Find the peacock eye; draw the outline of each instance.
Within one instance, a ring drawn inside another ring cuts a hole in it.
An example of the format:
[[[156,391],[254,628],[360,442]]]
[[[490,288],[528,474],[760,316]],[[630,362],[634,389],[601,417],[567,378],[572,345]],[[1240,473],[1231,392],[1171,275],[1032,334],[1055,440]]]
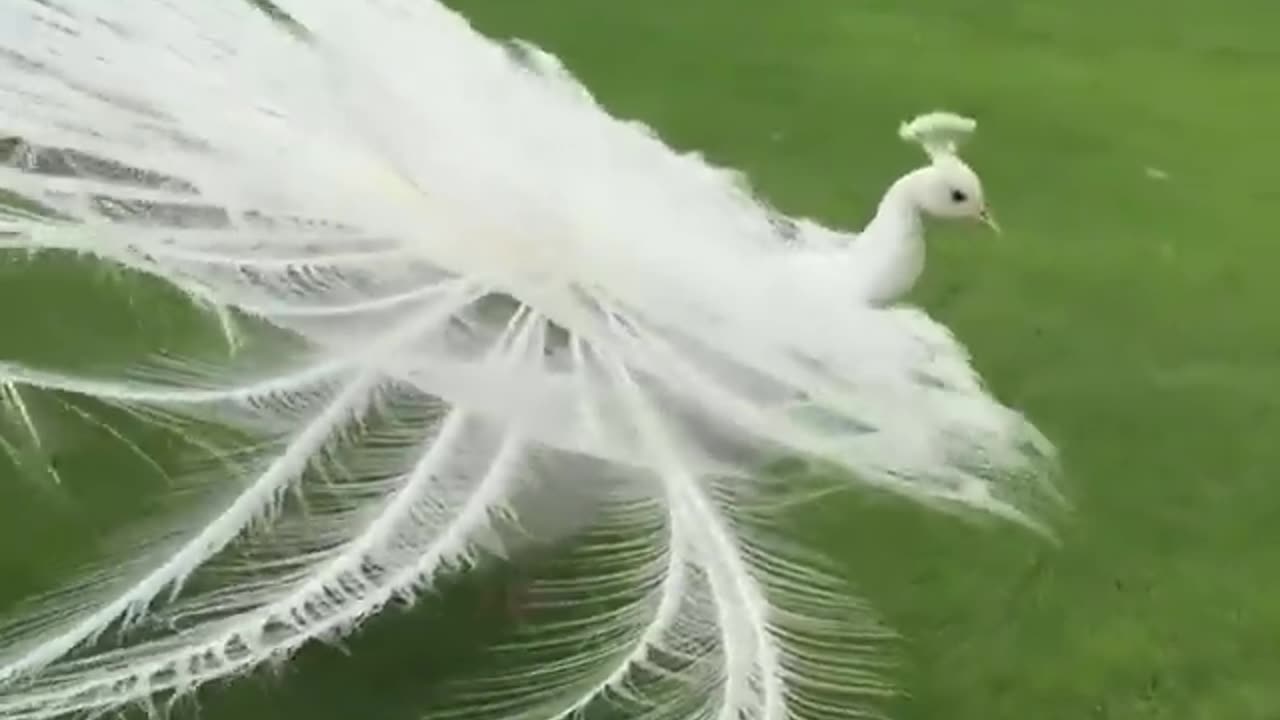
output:
[[[963,191],[959,190],[951,190],[951,199],[956,203],[961,203],[967,201],[967,195]]]

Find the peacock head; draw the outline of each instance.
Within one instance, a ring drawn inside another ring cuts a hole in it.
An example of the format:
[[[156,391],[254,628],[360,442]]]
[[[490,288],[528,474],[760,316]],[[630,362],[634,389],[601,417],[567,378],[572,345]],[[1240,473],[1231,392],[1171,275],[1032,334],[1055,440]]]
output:
[[[911,173],[911,192],[914,200],[921,210],[931,216],[946,219],[970,219],[982,222],[999,234],[1000,229],[987,205],[982,183],[976,172],[956,154],[959,142],[974,131],[976,124],[973,120],[948,113],[938,112],[918,117],[902,126],[899,133],[904,139],[921,144],[932,160],[931,164]]]

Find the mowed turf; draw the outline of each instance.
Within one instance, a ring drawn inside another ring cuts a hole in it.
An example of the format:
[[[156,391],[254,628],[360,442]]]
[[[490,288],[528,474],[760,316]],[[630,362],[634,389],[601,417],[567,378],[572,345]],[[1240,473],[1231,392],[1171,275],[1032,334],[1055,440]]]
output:
[[[803,531],[842,561],[865,595],[903,635],[899,684],[909,695],[889,708],[901,720],[1172,718],[1214,720],[1280,717],[1280,230],[1280,150],[1274,129],[1280,117],[1280,4],[1261,2],[983,0],[972,4],[937,0],[674,0],[604,3],[597,0],[455,0],[487,34],[528,38],[554,51],[615,114],[649,122],[672,144],[747,171],[760,192],[784,210],[855,228],[865,222],[888,181],[921,162],[919,151],[896,140],[897,122],[940,106],[977,117],[979,133],[965,152],[980,173],[1007,233],[996,239],[979,229],[934,227],[925,281],[914,299],[961,336],[996,394],[1029,414],[1061,448],[1074,509],[1058,522],[1060,545],[997,526],[978,525],[875,499],[841,498],[807,510]]]
[[[993,523],[977,524],[854,491],[793,512],[794,532],[835,557],[902,638],[894,680],[907,694],[886,708],[899,720],[1258,719],[1280,717],[1280,291],[1276,283],[1280,173],[1275,127],[1280,116],[1280,5],[1260,0],[1101,2],[892,0],[453,0],[484,33],[531,40],[558,54],[614,114],[650,123],[672,145],[746,171],[762,194],[785,211],[848,227],[865,223],[886,184],[923,158],[895,137],[899,121],[938,106],[977,117],[979,134],[965,152],[983,177],[1006,234],[996,238],[980,228],[934,227],[926,278],[914,299],[962,337],[996,394],[1031,416],[1063,451],[1072,511],[1055,519],[1059,544]],[[481,587],[449,595],[452,621],[442,628],[432,610],[379,617],[349,643],[352,657],[326,648],[307,650],[285,672],[206,694],[199,715],[205,718],[410,719],[441,678],[464,669],[478,634],[496,634],[493,592]],[[70,496],[0,476],[0,607],[49,585],[85,556],[93,538],[129,525],[139,499],[164,490],[142,478],[138,460],[110,439],[66,438]],[[159,334],[177,346],[207,342],[177,313],[137,326],[130,311],[165,298],[142,291],[87,318],[82,300],[111,291],[64,273],[6,265],[0,290],[6,356],[41,358],[103,350],[84,339],[107,334],[125,356]]]

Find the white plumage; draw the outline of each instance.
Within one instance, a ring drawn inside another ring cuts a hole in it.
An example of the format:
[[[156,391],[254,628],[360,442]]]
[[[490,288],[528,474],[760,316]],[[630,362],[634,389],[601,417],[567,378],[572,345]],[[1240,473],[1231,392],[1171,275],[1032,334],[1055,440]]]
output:
[[[395,598],[408,598],[497,551],[518,551],[500,538],[508,517],[580,540],[571,578],[547,590],[562,601],[608,594],[622,606],[524,635],[524,649],[572,658],[539,676],[543,691],[520,694],[517,674],[475,679],[484,701],[453,708],[469,715],[556,717],[607,701],[689,717],[769,719],[848,716],[884,687],[861,663],[869,628],[841,585],[765,541],[753,501],[769,489],[759,469],[780,455],[812,459],[844,481],[1034,524],[1027,505],[1053,494],[1044,482],[1053,450],[1026,420],[987,394],[952,335],[916,309],[878,307],[911,287],[923,264],[921,215],[981,216],[982,189],[949,140],[967,122],[940,115],[904,128],[934,159],[890,188],[875,219],[849,248],[787,248],[779,224],[734,175],[668,149],[644,126],[612,120],[551,57],[526,45],[502,46],[479,37],[460,17],[433,1],[284,0],[289,29],[248,3],[183,0],[13,0],[0,8],[0,130],[20,136],[23,149],[0,174],[0,186],[26,199],[2,209],[0,240],[10,251],[87,255],[167,283],[213,313],[237,352],[77,374],[5,363],[0,384],[23,393],[69,393],[126,409],[172,429],[214,423],[236,431],[239,445],[195,436],[220,462],[199,477],[207,499],[130,557],[24,616],[0,642],[0,717],[28,720],[105,709],[186,691],[292,653],[310,640],[348,631]],[[262,562],[223,557],[243,545],[269,549]],[[801,222],[802,241],[835,232]],[[253,538],[244,531],[257,520],[271,529]],[[128,625],[122,644],[105,630]]]

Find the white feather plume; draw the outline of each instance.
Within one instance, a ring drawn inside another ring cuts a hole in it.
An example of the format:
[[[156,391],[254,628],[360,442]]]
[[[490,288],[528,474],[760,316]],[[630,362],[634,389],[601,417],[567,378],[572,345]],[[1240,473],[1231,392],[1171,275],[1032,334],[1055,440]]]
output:
[[[938,111],[921,115],[901,125],[899,132],[901,139],[920,144],[931,158],[956,154],[961,143],[976,131],[976,121],[970,118],[947,112]]]
[[[480,37],[456,14],[432,0],[278,0],[273,4],[195,0],[12,0],[0,8],[0,131],[16,138],[1,172],[0,250],[62,264],[73,254],[122,268],[125,289],[156,280],[181,293],[173,308],[200,308],[231,349],[204,347],[175,358],[46,366],[10,356],[0,363],[0,401],[30,446],[39,449],[44,426],[24,410],[27,396],[73,398],[87,410],[64,422],[91,422],[129,443],[128,430],[96,417],[111,407],[187,438],[217,460],[182,481],[203,488],[128,554],[21,612],[0,639],[0,717],[35,720],[178,697],[348,631],[395,599],[408,599],[493,555],[522,552],[510,529],[538,524],[541,536],[567,543],[559,569],[535,584],[549,611],[497,654],[493,673],[468,679],[433,717],[560,717],[612,704],[637,717],[816,718],[855,716],[887,689],[867,651],[885,635],[840,583],[778,544],[749,509],[764,463],[789,454],[828,466],[845,484],[870,486],[943,507],[976,510],[1035,526],[1054,450],[1029,422],[988,394],[953,335],[918,310],[850,306],[841,287],[787,271],[785,232],[737,175],[668,149],[647,127],[613,120],[552,56],[528,45],[503,46]],[[902,134],[936,153],[973,129],[973,121],[935,114],[904,126]]]

